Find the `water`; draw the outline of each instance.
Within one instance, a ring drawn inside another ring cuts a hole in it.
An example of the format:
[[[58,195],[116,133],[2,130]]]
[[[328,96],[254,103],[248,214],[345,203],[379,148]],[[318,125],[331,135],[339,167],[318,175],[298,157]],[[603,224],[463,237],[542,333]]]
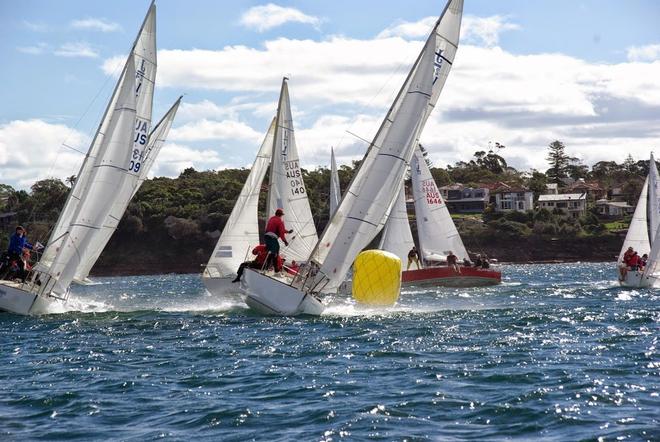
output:
[[[336,298],[323,317],[274,318],[254,315],[238,300],[219,300],[207,295],[196,275],[178,275],[98,279],[99,285],[78,288],[67,308],[75,310],[31,319],[0,313],[0,439],[170,440],[426,440],[660,440],[660,358],[659,354],[660,290],[622,290],[613,281],[613,264],[504,265],[505,283],[495,288],[403,291],[400,304],[394,308],[374,310],[356,308],[349,300]]]

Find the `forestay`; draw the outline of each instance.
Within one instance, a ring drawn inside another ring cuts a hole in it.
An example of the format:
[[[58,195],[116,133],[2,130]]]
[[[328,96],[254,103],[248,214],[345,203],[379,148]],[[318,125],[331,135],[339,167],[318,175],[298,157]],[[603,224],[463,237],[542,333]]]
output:
[[[270,163],[276,125],[276,117],[271,123],[247,178],[212,254],[203,273],[204,278],[215,278],[226,277],[236,274],[237,269],[249,254],[249,250],[259,244],[258,208],[260,189]]]
[[[136,113],[135,76],[127,75],[122,84],[104,137],[93,160],[88,184],[80,197],[79,203],[61,243],[50,243],[47,249],[56,248],[57,253],[48,271],[49,278],[46,289],[60,296],[66,296],[70,284],[81,261],[81,253],[91,246],[94,237],[102,227],[112,207],[108,202],[112,200],[117,190],[122,187],[127,177],[126,164],[131,155],[133,144],[133,131]],[[128,65],[133,67],[134,57],[132,53],[128,59]]]
[[[293,234],[288,236],[289,244],[281,253],[286,256],[287,260],[307,261],[314,246],[317,242],[318,238],[302,174],[295,138],[288,90],[287,79],[283,78],[278,108],[277,119],[270,172],[268,206],[267,217],[272,216],[277,208],[283,208],[286,228],[293,229]]]
[[[460,236],[420,149],[417,147],[411,164],[413,195],[415,206],[416,220],[420,250],[420,255],[424,262],[431,260],[444,260],[450,250],[460,259],[469,258]]]
[[[108,133],[110,121],[112,117],[112,111],[116,106],[119,92],[128,77],[132,78],[137,97],[136,102],[136,111],[140,123],[134,122],[134,139],[137,139],[136,148],[140,156],[149,131],[154,83],[156,72],[156,6],[152,3],[146,15],[141,28],[130,51],[131,56],[127,61],[123,68],[116,86],[91,145],[78,173],[74,185],[69,194],[52,233],[48,244],[61,243],[77,210],[83,195],[89,186],[95,162],[105,137]],[[55,257],[57,247],[48,247],[44,252],[37,268],[40,272],[47,270]],[[124,168],[140,169],[139,161],[127,158]]]
[[[83,255],[81,263],[76,272],[75,281],[84,282],[88,276],[91,269],[98,259],[118,225],[131,200],[146,179],[150,170],[166,140],[182,98],[181,96],[159,122],[149,136],[147,145],[143,153],[142,165],[138,174],[127,171],[128,175],[125,182],[124,188],[132,187],[132,192],[127,198],[125,192],[118,196],[103,227],[94,239],[93,244]]]
[[[305,282],[307,288],[313,290],[334,291],[343,280],[349,268],[357,255],[377,234],[398,192],[405,172],[424,125],[438,98],[453,63],[459,37],[463,0],[451,0],[436,24],[366,154],[348,189],[345,193],[334,216],[327,226],[312,255],[313,260],[318,270],[315,277]]]
[[[398,194],[382,232],[381,240],[378,248],[392,253],[401,258],[402,266],[406,266],[408,261],[408,253],[414,246],[414,242],[409,222],[406,206],[405,187],[402,183]]]
[[[331,219],[340,203],[341,196],[340,185],[337,167],[333,148],[331,148],[331,159],[330,182],[330,195],[329,212],[329,216]]]

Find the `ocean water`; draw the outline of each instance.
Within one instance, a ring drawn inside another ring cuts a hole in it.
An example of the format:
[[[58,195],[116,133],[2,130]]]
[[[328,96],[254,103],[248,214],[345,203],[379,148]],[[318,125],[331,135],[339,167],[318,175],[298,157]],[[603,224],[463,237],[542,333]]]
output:
[[[0,312],[0,440],[267,440],[271,441],[318,440],[660,440],[660,290],[632,290],[616,287],[613,264],[503,265],[504,283],[497,287],[473,289],[404,290],[398,306],[382,309],[360,309],[348,299],[336,297],[322,317],[279,318],[256,315],[237,299],[219,300],[205,292],[197,275],[176,275],[97,279],[97,285],[76,288],[66,312],[38,317],[21,317]]]

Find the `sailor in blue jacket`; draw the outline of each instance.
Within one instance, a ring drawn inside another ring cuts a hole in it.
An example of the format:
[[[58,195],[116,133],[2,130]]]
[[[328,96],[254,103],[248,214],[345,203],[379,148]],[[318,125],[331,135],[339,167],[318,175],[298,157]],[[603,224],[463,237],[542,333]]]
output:
[[[27,239],[25,235],[25,229],[21,226],[17,226],[14,234],[11,236],[7,253],[10,260],[15,260],[20,270],[20,274],[23,279],[25,278],[24,265],[25,267],[22,257],[24,247],[32,251],[33,245],[27,242]]]

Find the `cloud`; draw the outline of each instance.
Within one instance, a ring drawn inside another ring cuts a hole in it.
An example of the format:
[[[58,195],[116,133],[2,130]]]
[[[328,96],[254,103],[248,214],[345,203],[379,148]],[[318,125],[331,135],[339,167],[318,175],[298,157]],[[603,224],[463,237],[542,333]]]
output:
[[[414,22],[408,22],[402,21],[397,24],[387,28],[379,33],[376,38],[385,38],[396,37],[416,39],[421,38],[425,38],[428,34],[437,20],[437,17],[431,16]]]
[[[319,18],[305,14],[296,8],[284,7],[271,3],[253,7],[245,12],[240,19],[240,23],[247,28],[255,30],[259,32],[263,32],[282,25],[289,22],[294,22],[312,25],[316,27],[320,24],[321,20]]]
[[[484,17],[479,17],[470,15],[466,15],[463,20],[462,27],[462,37],[465,42],[470,42],[480,44],[489,47],[496,46],[499,42],[499,36],[502,32],[522,29],[519,25],[507,21],[507,17],[499,15]]]
[[[648,61],[650,62],[660,60],[660,44],[649,44],[651,45],[639,46],[632,46],[627,49],[627,60],[634,62],[643,62]]]
[[[35,32],[48,32],[50,29],[46,24],[42,23],[37,23],[24,20],[23,22],[23,26],[29,30]]]
[[[244,123],[230,120],[214,121],[205,119],[193,122],[172,129],[168,138],[174,141],[190,141],[213,140],[235,140],[253,142],[258,142],[262,135]]]
[[[471,15],[465,15],[462,20],[461,31],[462,42],[475,44],[489,47],[496,46],[499,41],[499,35],[503,32],[513,30],[519,30],[520,26],[514,23],[509,22],[507,17],[499,15],[484,17],[479,17]],[[376,38],[385,38],[398,37],[408,39],[425,39],[438,18],[434,16],[430,16],[414,22],[407,22],[403,21],[385,29],[378,34]]]
[[[87,30],[91,30],[103,32],[114,32],[119,31],[123,28],[117,23],[109,22],[104,19],[94,18],[86,18],[84,19],[73,20],[70,24],[70,27],[74,29]]]
[[[17,47],[16,50],[23,53],[31,55],[41,55],[47,50],[48,46],[46,43],[40,43],[31,46],[27,46]]]
[[[64,57],[75,57],[92,58],[96,58],[100,55],[86,42],[70,42],[62,45],[54,51],[54,55]]]
[[[164,145],[149,174],[150,177],[159,176],[164,176],[173,177],[177,176],[186,168],[193,167],[197,170],[213,170],[226,167],[219,154],[216,150],[210,149],[196,149],[187,145],[183,145],[174,143],[168,143]]]
[[[62,124],[53,124],[37,119],[30,120],[16,120],[0,125],[0,166],[2,170],[2,182],[11,184],[23,188],[29,187],[37,180],[55,176],[61,178],[77,173],[83,159],[83,155],[63,146],[64,144],[80,151],[86,151],[90,141],[87,136]]]

